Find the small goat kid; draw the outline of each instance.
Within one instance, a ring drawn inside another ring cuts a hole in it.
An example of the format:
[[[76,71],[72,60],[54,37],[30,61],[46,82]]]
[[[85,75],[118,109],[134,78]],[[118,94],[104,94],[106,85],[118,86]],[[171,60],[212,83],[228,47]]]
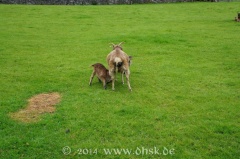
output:
[[[109,70],[105,68],[105,66],[99,63],[96,63],[92,65],[94,70],[93,71],[91,76],[90,79],[89,85],[91,86],[92,82],[93,79],[96,74],[99,80],[99,82],[102,81],[104,89],[108,88],[107,87],[106,84],[110,82],[111,82],[111,76],[109,74]]]
[[[122,80],[124,84],[123,75],[124,73],[126,76],[128,87],[131,92],[132,90],[130,84],[129,78],[130,74],[129,65],[130,67],[131,57],[126,54],[122,49],[121,44],[123,43],[121,43],[117,45],[113,44],[112,43],[113,49],[107,56],[107,61],[109,68],[109,75],[111,76],[112,82],[112,90],[115,90],[115,86],[114,83],[116,79],[115,78],[116,72],[121,72],[122,74]]]

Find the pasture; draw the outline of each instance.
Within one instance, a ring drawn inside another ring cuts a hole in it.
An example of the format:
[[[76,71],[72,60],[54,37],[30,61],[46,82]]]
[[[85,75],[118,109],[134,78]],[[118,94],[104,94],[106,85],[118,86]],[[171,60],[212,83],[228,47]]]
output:
[[[240,23],[233,21],[240,8],[240,3],[235,2],[229,3],[185,3],[145,5],[65,6],[0,5],[0,125],[0,158],[121,158],[176,158],[181,159],[192,158],[196,159],[217,158],[239,158],[240,152],[240,116],[239,112],[240,100],[240,48],[239,41]],[[111,50],[109,43],[119,43],[124,41],[123,48],[127,54],[133,56],[130,79],[133,92],[128,91],[127,85],[121,85],[120,73],[116,76],[118,80],[115,84],[115,91],[111,91],[111,84],[105,90],[95,77],[91,86],[88,85],[92,69],[91,64],[98,62],[103,63],[107,68],[106,57]],[[11,114],[27,107],[29,99],[37,94],[57,92],[61,95],[61,101],[55,106],[56,110],[52,113],[42,113],[38,121],[24,122],[11,118]],[[117,148],[120,152],[115,153]],[[127,149],[132,152],[126,153]]]

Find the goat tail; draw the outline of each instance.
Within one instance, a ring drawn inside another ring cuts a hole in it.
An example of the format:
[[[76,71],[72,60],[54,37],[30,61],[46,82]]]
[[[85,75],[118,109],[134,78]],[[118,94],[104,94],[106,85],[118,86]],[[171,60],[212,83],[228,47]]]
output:
[[[120,67],[121,67],[123,62],[121,58],[117,57],[115,57],[114,62],[115,63],[114,66],[114,71],[117,72],[118,72]]]

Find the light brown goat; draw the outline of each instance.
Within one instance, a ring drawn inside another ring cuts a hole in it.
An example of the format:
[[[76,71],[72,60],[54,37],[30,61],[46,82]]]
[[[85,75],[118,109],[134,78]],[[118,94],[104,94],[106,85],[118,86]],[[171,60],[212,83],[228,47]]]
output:
[[[112,90],[115,90],[115,84],[114,86],[115,80],[116,71],[117,72],[121,72],[121,73],[126,75],[127,82],[129,90],[132,91],[130,84],[129,78],[130,74],[129,65],[130,67],[130,58],[122,49],[121,44],[123,43],[117,44],[119,45],[112,44],[113,48],[113,52],[112,50],[107,56],[107,61],[109,68],[109,75],[111,76],[112,82]],[[123,81],[123,78],[122,79]]]
[[[89,86],[90,85],[91,87],[92,81],[95,75],[97,75],[99,82],[102,81],[104,89],[108,88],[107,87],[106,84],[110,82],[111,82],[111,76],[109,74],[109,70],[105,68],[105,66],[100,63],[96,63],[92,65],[94,69],[90,78]]]

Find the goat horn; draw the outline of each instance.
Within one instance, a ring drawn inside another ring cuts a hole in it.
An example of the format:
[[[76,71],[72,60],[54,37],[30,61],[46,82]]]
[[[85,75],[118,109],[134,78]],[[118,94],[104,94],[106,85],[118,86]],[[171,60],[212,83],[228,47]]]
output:
[[[120,45],[124,43],[125,42],[121,42],[117,45],[121,46]]]
[[[115,46],[115,44],[113,43],[108,43],[111,45]]]

